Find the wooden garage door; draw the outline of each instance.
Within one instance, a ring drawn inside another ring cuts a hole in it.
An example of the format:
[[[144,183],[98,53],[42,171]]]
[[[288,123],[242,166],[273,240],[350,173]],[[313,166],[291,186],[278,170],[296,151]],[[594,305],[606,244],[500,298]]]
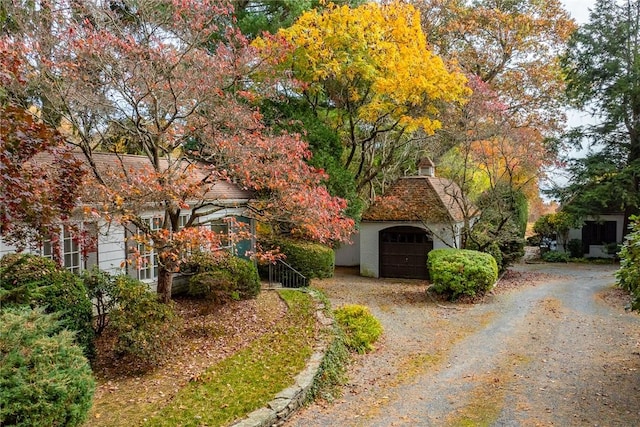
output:
[[[380,231],[379,240],[380,244],[379,255],[380,277],[407,278],[415,278],[428,279],[427,260],[427,253],[433,249],[433,241],[425,230],[413,227],[394,227]]]

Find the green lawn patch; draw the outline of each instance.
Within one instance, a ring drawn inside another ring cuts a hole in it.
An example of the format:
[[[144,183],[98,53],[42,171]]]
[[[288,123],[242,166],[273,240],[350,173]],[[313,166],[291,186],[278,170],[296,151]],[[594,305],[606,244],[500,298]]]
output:
[[[306,361],[312,353],[315,327],[315,308],[313,300],[310,295],[298,291],[284,290],[279,292],[289,308],[284,320],[271,332],[264,335],[251,344],[244,350],[212,366],[196,380],[180,391],[170,403],[155,414],[145,425],[154,426],[225,425],[265,405],[274,398],[276,394],[293,384],[295,376],[304,368]]]

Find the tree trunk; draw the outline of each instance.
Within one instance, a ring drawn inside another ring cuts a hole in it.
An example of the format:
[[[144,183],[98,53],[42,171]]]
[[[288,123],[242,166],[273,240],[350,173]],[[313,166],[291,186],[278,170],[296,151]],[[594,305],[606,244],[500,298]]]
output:
[[[172,287],[173,277],[173,273],[165,268],[163,265],[159,265],[158,272],[157,292],[160,300],[164,303],[169,303],[171,300]]]

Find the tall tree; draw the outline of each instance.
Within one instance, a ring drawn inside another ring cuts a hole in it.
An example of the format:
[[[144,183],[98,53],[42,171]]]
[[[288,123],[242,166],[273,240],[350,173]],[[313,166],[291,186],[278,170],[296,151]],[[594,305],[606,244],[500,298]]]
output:
[[[277,42],[288,49],[283,56],[274,56],[281,60],[281,70],[289,72],[297,85],[292,87],[292,96],[302,96],[319,117],[337,131],[345,147],[344,166],[353,172],[360,192],[364,193],[378,176],[416,154],[416,150],[406,150],[409,146],[413,147],[419,131],[431,134],[440,127],[439,114],[443,105],[452,102],[462,102],[469,93],[464,76],[455,70],[449,71],[443,60],[429,50],[420,26],[420,17],[413,7],[400,2],[393,2],[381,5],[372,2],[353,9],[346,6],[334,6],[322,12],[314,10],[305,13],[289,28],[280,30],[275,38],[256,41],[270,56]]]
[[[199,226],[200,219],[222,208],[206,198],[206,194],[215,180],[228,180],[255,191],[257,199],[251,207],[256,218],[278,225],[299,236],[323,242],[346,239],[354,222],[343,215],[344,200],[330,196],[321,183],[327,176],[307,164],[310,153],[306,144],[296,135],[267,132],[256,109],[251,106],[255,96],[247,79],[256,62],[245,38],[230,24],[232,8],[223,0],[197,1],[172,0],[143,2],[122,0],[105,4],[91,1],[48,2],[46,12],[32,19],[47,19],[52,25],[26,25],[18,36],[6,40],[28,60],[30,77],[39,86],[35,97],[28,92],[10,91],[15,98],[38,103],[44,98],[68,133],[67,141],[82,152],[91,172],[82,201],[93,208],[93,213],[108,222],[115,221],[130,229],[138,241],[155,249],[159,259],[158,291],[166,302],[170,298],[173,273],[179,270],[184,250],[190,246],[216,246],[218,235]],[[124,141],[130,141],[142,155],[141,166],[134,167],[123,157],[122,144],[113,143],[114,134]],[[100,153],[107,150],[116,154],[118,159],[106,168],[99,165]],[[151,210],[163,212],[161,224],[150,223],[143,215]],[[180,216],[189,213],[190,220],[181,227]],[[20,37],[27,43],[18,46]]]
[[[627,219],[640,208],[640,1],[630,1],[598,0],[591,11],[589,22],[579,28],[572,38],[562,64],[567,77],[568,93],[576,107],[587,110],[598,120],[598,124],[583,127],[573,134],[574,142],[586,141],[592,150],[585,158],[572,161],[569,169],[571,173],[570,184],[563,190],[556,192],[571,211],[578,214],[595,213],[599,210],[623,210]]]
[[[44,240],[51,240],[54,258],[57,262],[61,262],[59,237],[62,227],[71,225],[70,219],[77,202],[84,173],[79,162],[73,156],[62,135],[39,119],[36,114],[9,102],[2,88],[10,83],[25,86],[26,66],[12,45],[0,40],[0,237],[6,242],[15,244],[19,250],[29,246],[36,246]],[[35,160],[44,158],[51,158],[51,166],[44,166]]]
[[[417,0],[413,2],[421,11],[424,30],[434,50],[446,58],[457,61],[469,77],[474,92],[468,104],[446,110],[443,129],[434,135],[429,142],[433,159],[443,163],[442,172],[458,182],[464,197],[483,209],[465,209],[466,213],[481,217],[475,232],[468,236],[476,246],[503,240],[507,243],[524,232],[516,216],[524,216],[522,195],[537,198],[537,181],[543,170],[554,158],[553,147],[547,144],[548,138],[558,135],[563,123],[564,87],[559,58],[575,25],[559,1],[505,0]]]
[[[264,32],[274,33],[281,28],[285,28],[293,24],[300,15],[306,11],[314,9],[322,9],[326,7],[326,2],[319,0],[234,0],[233,3],[235,16],[239,27],[243,34],[252,39],[260,35]],[[338,0],[331,3],[340,5],[347,4],[354,6],[362,3],[366,0]]]

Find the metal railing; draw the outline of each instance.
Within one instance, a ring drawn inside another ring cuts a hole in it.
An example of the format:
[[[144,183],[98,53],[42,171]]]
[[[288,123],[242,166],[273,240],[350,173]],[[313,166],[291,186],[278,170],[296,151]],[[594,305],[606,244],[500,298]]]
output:
[[[274,264],[269,264],[269,286],[280,285],[286,288],[294,288],[307,287],[309,284],[307,278],[284,261],[279,260]]]

